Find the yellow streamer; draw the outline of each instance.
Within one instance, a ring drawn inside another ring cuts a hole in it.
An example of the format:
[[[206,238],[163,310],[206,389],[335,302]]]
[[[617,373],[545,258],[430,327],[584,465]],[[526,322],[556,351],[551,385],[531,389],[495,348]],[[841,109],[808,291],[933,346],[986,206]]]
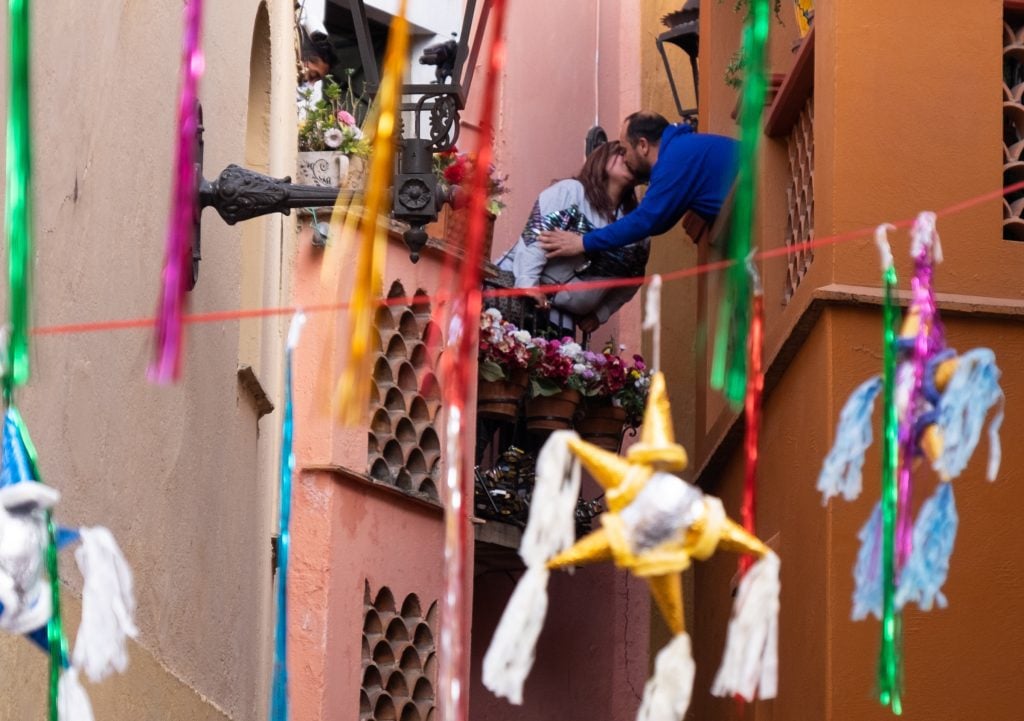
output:
[[[391,25],[378,98],[379,107],[363,210],[358,226],[359,250],[348,317],[349,329],[349,352],[335,392],[336,405],[342,424],[354,425],[365,419],[368,407],[367,396],[371,375],[369,352],[375,304],[382,292],[382,277],[386,250],[388,226],[384,209],[392,176],[397,116],[408,49],[408,26],[406,18],[406,0],[401,1],[399,13]]]

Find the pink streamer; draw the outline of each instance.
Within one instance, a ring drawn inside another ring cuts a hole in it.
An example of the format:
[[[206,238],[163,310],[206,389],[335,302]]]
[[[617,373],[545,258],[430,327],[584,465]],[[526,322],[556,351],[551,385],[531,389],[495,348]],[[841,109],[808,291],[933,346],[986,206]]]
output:
[[[182,77],[178,108],[178,125],[174,183],[162,277],[162,284],[155,327],[155,354],[148,371],[149,379],[157,383],[168,383],[176,380],[180,377],[184,306],[191,267],[190,253],[196,201],[195,137],[198,121],[197,87],[204,70],[204,57],[200,46],[202,7],[202,0],[188,0],[184,10],[185,16],[182,55]]]
[[[911,468],[918,451],[918,437],[922,390],[927,363],[943,346],[943,332],[937,315],[933,287],[934,255],[934,244],[921,243],[918,253],[914,256],[914,275],[912,279],[911,309],[917,309],[919,313],[919,324],[910,353],[909,361],[913,370],[913,382],[904,416],[901,420],[899,432],[900,460],[898,480],[899,488],[897,525],[896,562],[897,577],[911,554],[913,530],[911,500]],[[924,219],[918,218],[913,233],[931,233],[931,243],[936,242],[934,228],[928,229],[922,225]]]

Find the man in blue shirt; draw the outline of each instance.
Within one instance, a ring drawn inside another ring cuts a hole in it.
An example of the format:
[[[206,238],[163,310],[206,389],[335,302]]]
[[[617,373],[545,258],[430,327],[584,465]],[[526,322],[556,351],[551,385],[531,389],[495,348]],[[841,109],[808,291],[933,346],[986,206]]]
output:
[[[668,231],[690,209],[711,223],[718,214],[735,179],[738,143],[731,138],[711,134],[695,133],[689,125],[672,125],[660,114],[641,111],[626,117],[620,135],[626,163],[639,182],[648,181],[648,189],[637,209],[615,222],[582,236],[568,231],[554,230],[540,234],[539,243],[549,257],[573,256],[624,246]]]

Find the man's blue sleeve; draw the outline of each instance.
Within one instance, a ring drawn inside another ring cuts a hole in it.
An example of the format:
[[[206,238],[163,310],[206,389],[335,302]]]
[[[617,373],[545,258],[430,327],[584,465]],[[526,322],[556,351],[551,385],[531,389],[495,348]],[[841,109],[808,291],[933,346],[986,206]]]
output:
[[[617,221],[585,235],[583,240],[585,252],[598,251],[625,246],[651,236],[663,234],[679,221],[694,198],[699,164],[692,159],[688,162],[675,153],[666,157],[660,157],[653,170],[651,180],[646,194],[635,210]]]

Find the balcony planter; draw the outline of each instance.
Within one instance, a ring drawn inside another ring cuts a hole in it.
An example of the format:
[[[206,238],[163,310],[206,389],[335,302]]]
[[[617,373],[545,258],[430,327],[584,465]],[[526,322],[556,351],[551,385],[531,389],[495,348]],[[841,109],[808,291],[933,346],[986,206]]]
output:
[[[487,380],[481,377],[478,381],[478,416],[487,419],[509,422],[515,421],[517,417],[519,404],[528,386],[528,375],[524,369],[516,369],[511,372],[509,379],[497,380]]]
[[[299,151],[298,156],[298,165],[297,180],[298,184],[322,187],[340,187],[348,179],[351,161],[349,156],[337,151]]]
[[[573,425],[573,417],[580,402],[581,397],[579,392],[571,389],[565,389],[556,394],[548,396],[539,396],[529,399],[526,404],[526,415],[527,429],[536,432],[542,432],[571,429]]]
[[[582,419],[578,420],[575,427],[581,438],[603,449],[618,453],[627,416],[626,410],[607,401],[601,401],[584,403]]]

